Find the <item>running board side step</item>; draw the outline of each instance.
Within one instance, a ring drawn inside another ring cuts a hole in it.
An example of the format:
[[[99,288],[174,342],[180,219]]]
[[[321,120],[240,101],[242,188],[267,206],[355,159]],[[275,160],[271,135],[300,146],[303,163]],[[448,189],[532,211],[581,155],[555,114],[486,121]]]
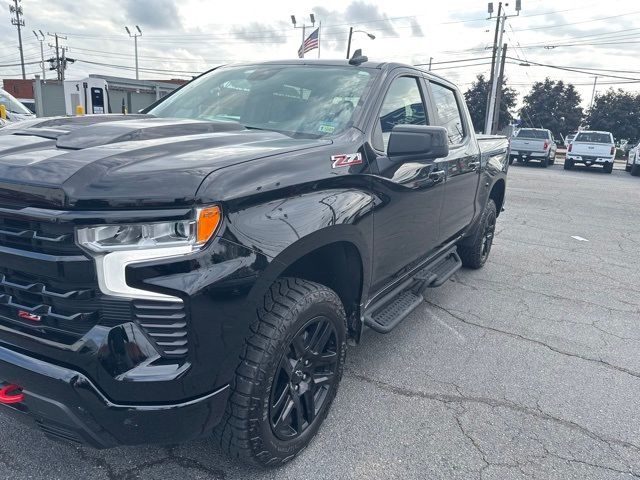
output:
[[[425,300],[421,293],[426,288],[434,288],[442,285],[463,265],[455,246],[445,253],[439,256],[412,277],[401,284],[366,309],[364,316],[364,324],[378,333],[389,333]]]

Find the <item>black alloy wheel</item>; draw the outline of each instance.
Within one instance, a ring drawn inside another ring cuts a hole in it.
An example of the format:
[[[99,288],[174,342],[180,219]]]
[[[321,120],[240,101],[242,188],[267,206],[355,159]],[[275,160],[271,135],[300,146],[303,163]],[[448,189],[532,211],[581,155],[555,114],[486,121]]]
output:
[[[337,333],[333,323],[321,315],[312,319],[303,326],[293,338],[288,349],[282,357],[272,384],[269,413],[270,425],[275,436],[281,440],[291,440],[301,435],[316,421],[326,402],[332,396],[330,390],[336,388],[338,363]]]
[[[496,221],[496,215],[492,212],[490,212],[486,220],[484,228],[481,258],[484,263],[489,255],[492,246],[495,233]]]

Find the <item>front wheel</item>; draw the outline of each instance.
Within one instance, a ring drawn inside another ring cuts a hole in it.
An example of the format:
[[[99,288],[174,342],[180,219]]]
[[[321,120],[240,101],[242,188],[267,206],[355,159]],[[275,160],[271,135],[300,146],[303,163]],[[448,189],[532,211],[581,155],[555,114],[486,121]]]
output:
[[[509,162],[509,165],[512,165],[514,160],[514,158],[515,157],[511,156],[509,158],[508,164]]]
[[[231,387],[231,395],[222,421],[214,433],[223,450],[232,457],[257,465],[272,466],[283,464],[294,457],[307,446],[322,424],[336,394],[342,375],[346,352],[346,319],[342,303],[336,293],[322,285],[301,279],[285,278],[276,281],[265,296],[263,305],[258,309],[256,321],[252,324]]]
[[[489,256],[492,247],[495,231],[497,215],[496,205],[493,199],[489,199],[481,218],[477,229],[474,235],[468,243],[458,245],[458,253],[461,258],[463,266],[474,269],[478,269],[484,266]]]
[[[636,163],[634,163],[631,168],[631,175],[634,176],[640,176],[640,164]]]
[[[564,170],[570,170],[573,168],[574,164],[575,163],[571,160],[569,160],[565,159],[564,166]]]

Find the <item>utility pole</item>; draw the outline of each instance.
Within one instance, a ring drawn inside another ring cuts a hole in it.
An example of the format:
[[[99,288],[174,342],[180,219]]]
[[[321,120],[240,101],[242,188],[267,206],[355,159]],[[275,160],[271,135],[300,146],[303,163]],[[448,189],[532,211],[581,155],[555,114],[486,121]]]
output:
[[[25,26],[25,22],[23,16],[23,10],[21,5],[20,7],[21,0],[13,0],[14,4],[9,6],[11,14],[16,16],[11,18],[11,23],[17,27],[19,42],[19,47],[21,64],[22,74],[22,79],[26,79],[23,48],[22,41],[21,32],[21,28]]]
[[[315,25],[315,17],[314,13],[311,13],[310,16],[311,25],[307,25],[303,22],[302,26],[298,26],[295,15],[291,15],[291,19],[294,29],[298,28],[302,29],[302,33],[301,54],[300,58],[304,58],[304,45],[306,38],[306,28],[308,27],[313,28]]]
[[[500,109],[502,99],[504,78],[504,69],[506,61],[507,44],[505,43],[502,48],[502,54],[500,66],[500,70],[498,78],[498,88],[496,98],[496,108],[494,109],[494,113],[491,126],[492,132],[496,132],[498,130]]]
[[[495,112],[499,107],[496,102],[498,91],[498,77],[501,69],[502,57],[502,50],[503,44],[502,42],[506,19],[515,15],[507,15],[500,2],[498,11],[497,24],[498,33],[497,37],[494,41],[494,49],[497,49],[494,57],[494,61],[492,67],[492,71],[491,92],[487,108],[488,112],[485,121],[485,134],[493,134],[493,121]],[[514,16],[519,16],[521,9],[521,0],[516,0],[515,7],[517,14]],[[493,3],[491,2],[488,9],[490,16],[493,14]]]
[[[594,82],[593,87],[591,100],[589,109],[591,109],[592,108],[595,97],[596,89],[596,87],[598,76],[594,77]]]
[[[138,49],[138,37],[142,36],[142,32],[139,26],[136,25],[137,32],[132,33],[129,28],[125,26],[126,31],[131,38],[134,38],[135,54],[135,64],[136,80],[139,80],[139,72]]]
[[[430,57],[428,69],[430,72],[432,67],[432,62],[434,58],[435,57]]]
[[[34,35],[39,43],[40,43],[41,57],[42,79],[46,81],[46,73],[44,55],[43,43],[45,39],[45,36],[41,29],[37,33],[34,29],[33,31]]]
[[[59,44],[59,39],[67,39],[67,36],[61,36],[56,33],[52,33],[48,32],[48,35],[55,38],[55,45],[49,44],[50,48],[55,48],[55,64],[52,59],[49,61],[55,65],[52,65],[51,70],[56,70],[57,74],[57,81],[64,81],[65,72],[67,60],[64,54],[64,50],[66,50],[66,47],[60,47]],[[63,48],[63,53],[61,56],[60,49]]]
[[[494,80],[495,69],[499,35],[501,23],[502,13],[502,2],[499,2],[497,15],[496,20],[496,24],[494,38],[494,42],[492,50],[492,65],[489,82],[490,88],[487,94],[487,98],[485,114],[485,132],[489,121],[489,106],[491,102],[492,88]],[[493,4],[489,3],[489,13],[492,14],[493,8]]]

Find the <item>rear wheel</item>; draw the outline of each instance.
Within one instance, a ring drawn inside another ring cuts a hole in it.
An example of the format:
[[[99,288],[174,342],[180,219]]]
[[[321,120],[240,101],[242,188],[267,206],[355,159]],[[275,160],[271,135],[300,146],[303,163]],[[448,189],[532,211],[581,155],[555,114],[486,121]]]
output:
[[[613,168],[613,164],[612,162],[608,162],[604,164],[603,168],[604,172],[609,174],[612,173]]]
[[[514,160],[514,158],[515,157],[511,156],[509,158],[509,165],[512,165]]]
[[[574,164],[575,163],[571,160],[565,159],[564,165],[564,169],[566,170],[570,170],[573,168]]]
[[[468,243],[458,245],[458,252],[462,261],[463,266],[474,269],[478,269],[485,265],[492,247],[495,231],[497,215],[497,211],[495,203],[493,199],[489,199],[484,211],[477,229],[474,235]]]
[[[632,166],[631,171],[631,175],[634,176],[640,176],[640,164],[636,163],[635,162]]]
[[[547,156],[543,158],[541,162],[541,167],[543,168],[547,168],[549,164],[549,156]]]
[[[317,432],[328,412],[341,379],[346,352],[346,318],[342,304],[337,294],[325,286],[301,279],[285,278],[276,281],[264,298],[264,305],[258,309],[257,318],[246,341],[232,386],[232,392],[222,421],[214,433],[223,450],[231,456],[256,465],[278,465],[287,462],[305,448]]]
[[[554,155],[549,157],[549,163],[550,165],[554,165],[555,163],[555,152]]]

